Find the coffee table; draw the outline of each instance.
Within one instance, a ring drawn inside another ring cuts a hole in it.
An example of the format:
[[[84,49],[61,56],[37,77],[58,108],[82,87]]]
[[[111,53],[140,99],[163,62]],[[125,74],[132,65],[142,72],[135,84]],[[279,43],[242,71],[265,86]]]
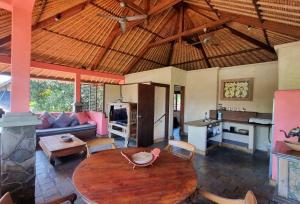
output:
[[[42,149],[48,157],[49,158],[49,162],[53,165],[55,165],[55,158],[58,157],[66,156],[82,152],[87,152],[87,144],[73,135],[71,134],[61,134],[57,135],[54,135],[40,138],[39,144]],[[68,142],[64,142],[60,137],[64,135],[72,136],[73,140],[74,141]]]

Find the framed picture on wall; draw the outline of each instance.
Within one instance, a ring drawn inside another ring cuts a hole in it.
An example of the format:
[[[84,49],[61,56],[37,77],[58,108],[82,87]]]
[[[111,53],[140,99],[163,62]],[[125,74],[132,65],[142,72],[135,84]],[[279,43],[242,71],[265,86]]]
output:
[[[221,90],[220,88],[221,94],[221,100],[233,100],[248,101],[252,101],[253,97],[253,92],[254,78],[242,78],[240,79],[235,79],[221,80]]]

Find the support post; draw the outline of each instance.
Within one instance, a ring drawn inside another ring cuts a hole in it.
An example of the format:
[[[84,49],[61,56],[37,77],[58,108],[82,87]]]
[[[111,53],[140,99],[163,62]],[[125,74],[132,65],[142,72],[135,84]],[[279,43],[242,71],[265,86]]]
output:
[[[81,77],[80,73],[76,73],[74,81],[74,99],[73,112],[80,112],[82,111],[81,96]]]
[[[26,1],[26,3],[21,0],[17,0],[13,2],[12,9],[12,30],[11,53],[11,112],[29,112],[30,92],[30,73],[31,51],[31,35],[32,13],[34,2],[34,0]]]

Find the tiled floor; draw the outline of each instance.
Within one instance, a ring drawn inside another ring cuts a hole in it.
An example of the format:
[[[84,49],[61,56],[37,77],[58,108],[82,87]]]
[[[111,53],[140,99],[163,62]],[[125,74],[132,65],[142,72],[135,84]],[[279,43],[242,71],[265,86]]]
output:
[[[219,148],[217,150],[205,157],[198,155],[195,157],[194,166],[197,172],[199,186],[209,191],[222,196],[233,198],[243,197],[246,193],[250,188],[256,195],[259,204],[270,203],[274,203],[271,201],[274,189],[274,188],[268,184],[268,158],[266,154],[261,152],[258,152],[253,156],[234,150]],[[55,167],[51,166],[43,152],[39,149],[36,153],[37,158],[36,173],[36,203],[42,203],[44,202],[60,196],[75,192],[71,179],[73,171],[83,158],[77,155],[59,159]],[[197,203],[210,203],[198,198]],[[121,147],[123,142],[120,140],[117,140],[117,146]],[[85,203],[80,197],[75,203]],[[161,143],[154,146],[164,147],[165,143]]]

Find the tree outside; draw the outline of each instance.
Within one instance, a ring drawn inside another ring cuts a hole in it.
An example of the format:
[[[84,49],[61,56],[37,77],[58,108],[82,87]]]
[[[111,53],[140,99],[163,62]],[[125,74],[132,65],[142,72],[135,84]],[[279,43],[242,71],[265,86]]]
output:
[[[74,87],[73,83],[63,82],[51,80],[31,80],[30,84],[31,86],[30,90],[31,94],[30,101],[30,108],[32,112],[41,112],[45,111],[52,112],[61,112],[63,111],[68,112],[72,111],[72,105],[74,102]]]

